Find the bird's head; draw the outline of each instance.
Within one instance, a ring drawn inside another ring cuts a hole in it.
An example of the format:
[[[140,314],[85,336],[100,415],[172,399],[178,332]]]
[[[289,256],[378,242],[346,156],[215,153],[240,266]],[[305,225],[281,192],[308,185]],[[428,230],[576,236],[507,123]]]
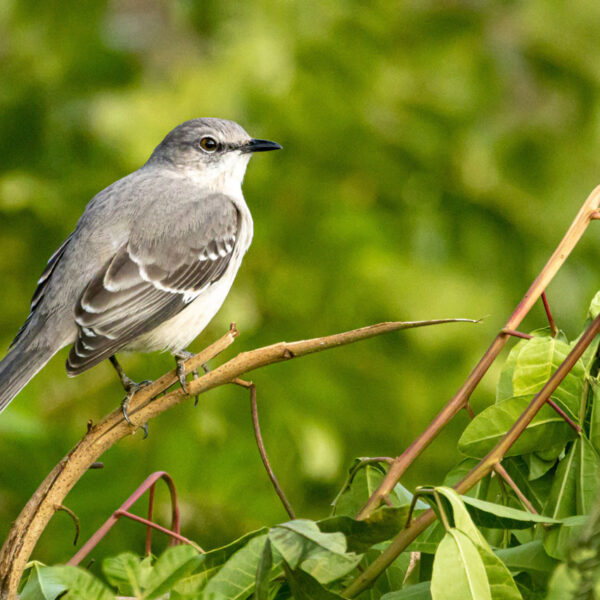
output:
[[[241,126],[232,121],[213,118],[203,118],[186,121],[171,131],[155,149],[147,164],[152,165],[161,163],[173,168],[207,186],[213,187],[219,191],[225,191],[230,186],[241,186],[247,164],[253,153],[281,149],[279,144],[266,140],[252,138]]]

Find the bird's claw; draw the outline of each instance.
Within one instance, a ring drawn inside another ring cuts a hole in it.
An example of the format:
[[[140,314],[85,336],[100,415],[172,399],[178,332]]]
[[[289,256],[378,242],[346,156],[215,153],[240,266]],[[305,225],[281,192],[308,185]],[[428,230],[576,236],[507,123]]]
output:
[[[127,380],[124,384],[126,391],[126,395],[121,404],[121,409],[124,419],[130,425],[134,425],[129,417],[128,410],[131,400],[136,393],[143,388],[153,383],[149,380],[145,380],[139,383],[135,382],[128,377]],[[144,431],[144,440],[148,435],[148,425],[144,424],[142,427]]]
[[[185,394],[188,395],[188,388],[185,369],[185,361],[195,355],[188,351],[182,351],[176,354],[175,353],[177,376],[182,389]],[[194,379],[198,379],[199,375],[198,369],[194,369],[192,372]],[[199,397],[196,393],[195,397],[194,407],[198,404]],[[202,365],[204,370],[205,366],[206,365]]]

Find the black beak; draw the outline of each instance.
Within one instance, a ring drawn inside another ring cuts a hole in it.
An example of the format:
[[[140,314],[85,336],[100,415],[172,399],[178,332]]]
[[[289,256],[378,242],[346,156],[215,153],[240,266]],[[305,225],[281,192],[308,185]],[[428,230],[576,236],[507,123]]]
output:
[[[245,153],[248,152],[254,153],[255,152],[262,152],[282,149],[281,145],[275,142],[259,139],[252,139],[246,144],[241,147],[240,150]]]

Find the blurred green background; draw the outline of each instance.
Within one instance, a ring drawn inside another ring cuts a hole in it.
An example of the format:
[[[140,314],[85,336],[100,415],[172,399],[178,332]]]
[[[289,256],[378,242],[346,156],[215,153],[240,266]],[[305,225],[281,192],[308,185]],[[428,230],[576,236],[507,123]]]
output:
[[[2,0],[0,14],[0,343],[6,348],[27,315],[29,300],[47,258],[71,231],[89,199],[107,185],[141,165],[172,126],[192,117],[217,116],[238,121],[254,136],[279,141],[286,150],[253,158],[243,188],[255,219],[255,238],[226,304],[192,349],[201,349],[236,320],[242,336],[223,358],[264,344],[328,334],[380,321],[487,316],[481,325],[454,325],[398,333],[255,372],[264,438],[276,473],[300,517],[324,516],[353,456],[395,455],[404,449],[455,391],[547,259],[588,193],[600,182],[600,63],[597,58],[600,5],[596,0],[504,2],[278,0],[243,3],[227,0],[77,2]],[[225,542],[248,530],[286,519],[263,470],[253,439],[246,391],[229,386],[204,395],[195,410],[189,401],[151,422],[148,441],[136,434],[104,455],[105,469],[88,472],[65,501],[80,518],[85,540],[150,472],[164,468],[173,476],[181,496],[183,533],[207,548]],[[121,402],[122,390],[108,362],[72,380],[64,372],[65,350],[52,360],[0,417],[0,539],[44,476],[84,433],[88,419],[98,420]],[[548,291],[558,324],[572,337],[578,332],[599,281],[600,226],[594,224]],[[456,440],[467,419],[462,413],[405,476],[405,485],[437,482],[457,459]],[[65,512],[56,514],[34,554],[46,563],[67,560],[73,552],[73,526]],[[95,559],[127,549],[142,552],[144,532],[137,524],[120,524],[94,552]],[[154,378],[173,366],[169,355],[123,355],[128,374],[137,379]],[[499,368],[495,366],[473,398],[476,410],[491,402]],[[542,307],[537,305],[522,329],[544,326]],[[168,514],[166,496],[161,489],[159,514]]]

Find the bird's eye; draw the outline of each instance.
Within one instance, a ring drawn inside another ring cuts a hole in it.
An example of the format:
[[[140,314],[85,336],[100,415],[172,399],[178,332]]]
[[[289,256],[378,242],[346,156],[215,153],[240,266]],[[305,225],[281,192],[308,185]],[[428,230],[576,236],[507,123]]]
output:
[[[200,140],[200,147],[205,151],[211,153],[216,151],[218,147],[218,142],[212,137],[208,136],[204,137]]]

